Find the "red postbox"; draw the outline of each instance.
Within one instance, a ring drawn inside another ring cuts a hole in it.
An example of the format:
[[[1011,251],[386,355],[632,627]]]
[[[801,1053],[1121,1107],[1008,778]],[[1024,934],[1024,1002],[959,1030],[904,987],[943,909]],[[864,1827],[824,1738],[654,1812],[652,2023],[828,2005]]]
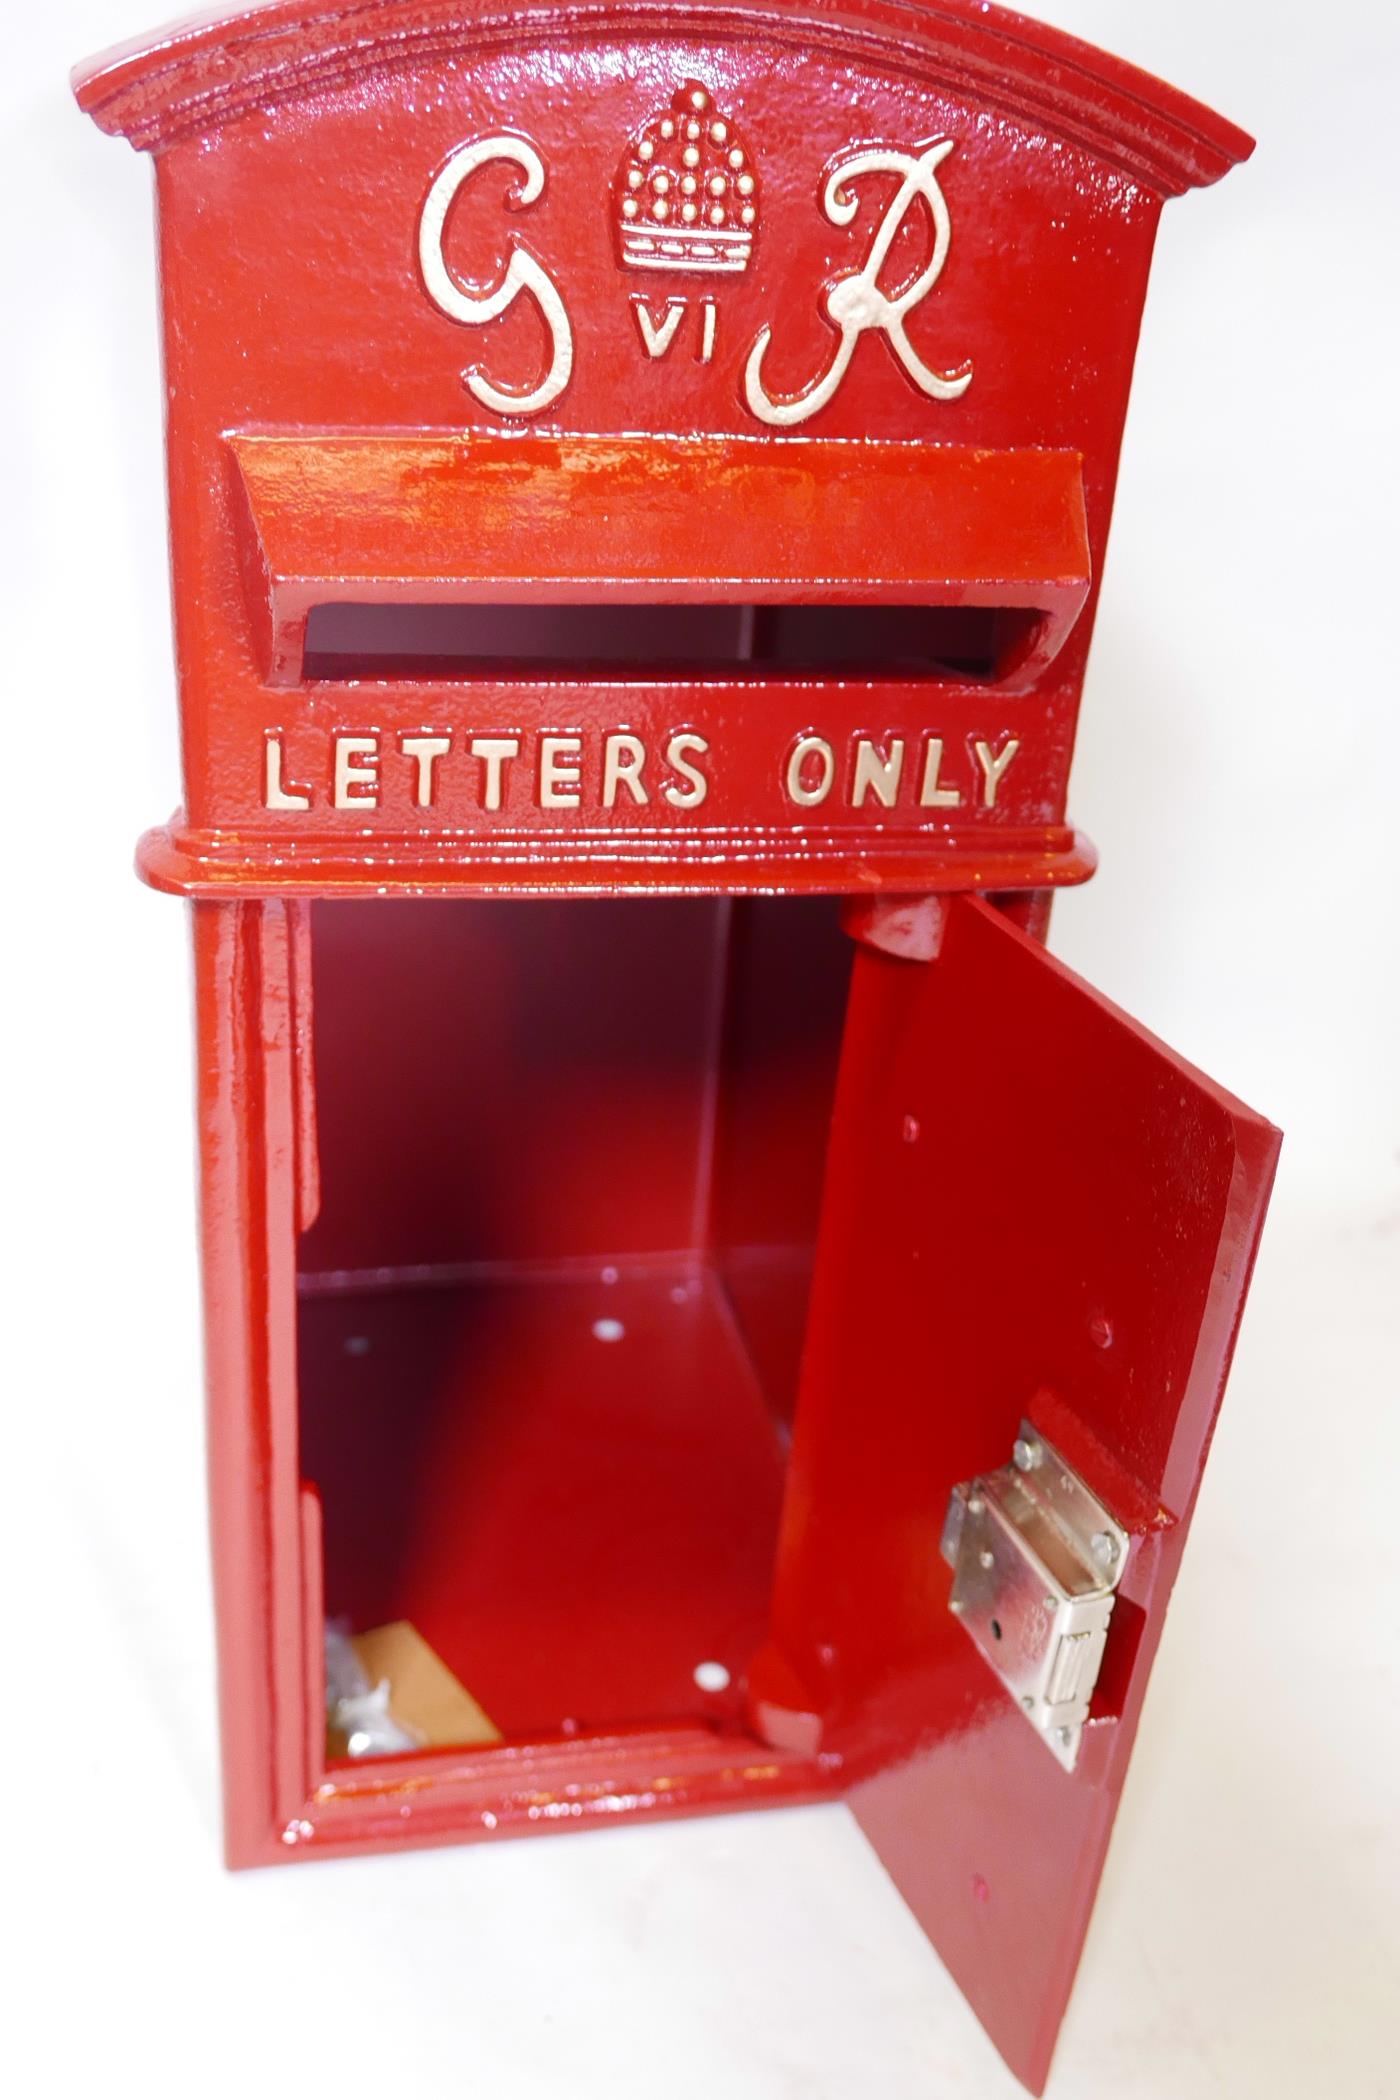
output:
[[[1163,199],[1216,179],[1250,150],[1242,134],[1155,80],[979,0],[563,6],[497,13],[480,0],[274,1],[103,57],[79,72],[81,106],[157,161],[185,807],[139,849],[146,880],[194,900],[212,1493],[229,1860],[241,1864],[844,1796],[1011,2065],[1038,2089],[1071,1982],[1226,1370],[1276,1155],[1276,1133],[1045,955],[1050,895],[1093,872],[1093,851],[1065,820],[1068,773],[1153,238]]]

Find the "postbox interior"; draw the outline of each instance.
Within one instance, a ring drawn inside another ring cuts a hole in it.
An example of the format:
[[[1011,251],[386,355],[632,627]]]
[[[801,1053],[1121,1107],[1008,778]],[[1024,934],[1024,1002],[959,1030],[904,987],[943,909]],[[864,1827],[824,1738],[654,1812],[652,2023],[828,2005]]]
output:
[[[323,1203],[298,1252],[301,1471],[322,1499],[326,1617],[357,1634],[407,1621],[507,1742],[678,1721],[740,1726],[744,1671],[764,1641],[850,960],[832,899],[318,901],[311,910],[316,1118]]]

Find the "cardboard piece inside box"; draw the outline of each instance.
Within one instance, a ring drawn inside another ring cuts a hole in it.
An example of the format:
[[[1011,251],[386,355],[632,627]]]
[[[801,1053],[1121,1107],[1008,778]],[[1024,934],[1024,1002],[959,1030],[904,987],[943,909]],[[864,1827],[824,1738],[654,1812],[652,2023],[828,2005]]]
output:
[[[389,1710],[394,1720],[413,1735],[422,1747],[472,1746],[501,1741],[500,1731],[409,1621],[400,1620],[353,1635],[350,1643],[370,1685],[386,1680],[389,1685]],[[345,1740],[332,1725],[327,1748],[332,1756],[347,1755]]]

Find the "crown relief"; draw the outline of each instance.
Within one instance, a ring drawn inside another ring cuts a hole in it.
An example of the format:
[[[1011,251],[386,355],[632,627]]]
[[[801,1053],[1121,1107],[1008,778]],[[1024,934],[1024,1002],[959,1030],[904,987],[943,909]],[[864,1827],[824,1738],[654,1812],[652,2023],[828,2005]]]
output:
[[[709,90],[693,80],[679,87],[668,109],[653,116],[629,141],[615,177],[613,200],[621,263],[626,268],[735,276],[747,269],[760,219],[760,192],[752,158],[738,128],[719,111]]]

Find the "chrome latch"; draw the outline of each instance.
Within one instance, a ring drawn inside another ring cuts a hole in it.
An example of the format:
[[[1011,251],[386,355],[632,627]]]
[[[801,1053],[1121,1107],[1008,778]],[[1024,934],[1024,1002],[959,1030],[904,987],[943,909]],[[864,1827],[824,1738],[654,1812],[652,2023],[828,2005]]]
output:
[[[940,1550],[954,1572],[950,1607],[1062,1767],[1074,1770],[1102,1658],[1117,1586],[1128,1555],[1129,1537],[1083,1481],[1032,1425],[1023,1420],[1010,1464],[952,1490]]]

